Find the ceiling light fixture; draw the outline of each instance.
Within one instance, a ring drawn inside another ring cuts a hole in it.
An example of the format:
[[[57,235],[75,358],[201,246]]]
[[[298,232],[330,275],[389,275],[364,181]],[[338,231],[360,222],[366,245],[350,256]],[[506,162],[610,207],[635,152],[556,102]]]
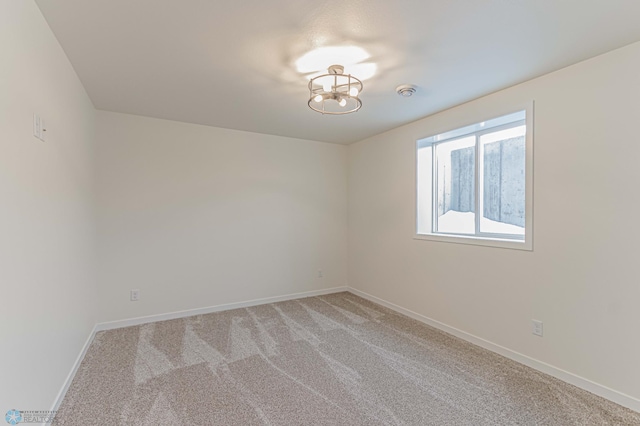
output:
[[[308,85],[309,89],[309,95],[308,106],[313,110],[323,114],[338,115],[346,114],[358,111],[362,107],[362,102],[358,96],[363,91],[363,86],[362,81],[350,74],[344,74],[344,67],[341,65],[333,65],[328,68],[328,73],[311,78]]]

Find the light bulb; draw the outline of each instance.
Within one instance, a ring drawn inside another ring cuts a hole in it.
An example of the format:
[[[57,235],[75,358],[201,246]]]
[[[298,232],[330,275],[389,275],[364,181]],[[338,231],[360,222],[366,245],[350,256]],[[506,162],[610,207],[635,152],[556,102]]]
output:
[[[331,92],[332,90],[332,86],[330,82],[327,82],[323,83],[323,88],[324,92]]]
[[[346,99],[342,98],[338,103],[341,107],[344,107],[345,106],[347,102]]]
[[[321,102],[323,99],[322,95],[317,95],[314,97],[314,101],[317,103]]]
[[[352,97],[354,97],[358,96],[359,92],[359,91],[356,87],[352,87],[349,91],[349,95]]]

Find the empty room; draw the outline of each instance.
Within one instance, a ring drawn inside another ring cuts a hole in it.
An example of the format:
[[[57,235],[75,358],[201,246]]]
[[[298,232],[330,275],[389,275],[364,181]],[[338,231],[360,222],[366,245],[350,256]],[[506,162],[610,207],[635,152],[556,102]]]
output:
[[[1,290],[0,410],[6,424],[132,425],[640,425],[640,272],[638,268],[640,153],[640,2],[565,0],[338,1],[0,0],[0,286]]]

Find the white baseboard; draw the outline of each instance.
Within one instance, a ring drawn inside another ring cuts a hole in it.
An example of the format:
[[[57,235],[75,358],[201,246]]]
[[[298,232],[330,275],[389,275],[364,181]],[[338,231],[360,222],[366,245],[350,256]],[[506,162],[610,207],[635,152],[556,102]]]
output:
[[[97,330],[95,324],[73,365],[71,370],[67,376],[63,385],[58,394],[50,411],[57,411],[64,398],[83,359],[88,349],[93,341],[95,335]]]
[[[302,298],[329,294],[348,291],[348,287],[344,286],[325,289],[291,294],[280,296],[271,297],[207,307],[147,316],[101,323],[96,324],[96,331],[108,330],[144,324],[153,322],[162,321],[211,313],[272,303]]]
[[[510,359],[552,376],[573,385],[640,413],[640,400],[556,367],[491,342],[409,310],[354,288],[348,287],[349,292],[381,305],[457,337]]]

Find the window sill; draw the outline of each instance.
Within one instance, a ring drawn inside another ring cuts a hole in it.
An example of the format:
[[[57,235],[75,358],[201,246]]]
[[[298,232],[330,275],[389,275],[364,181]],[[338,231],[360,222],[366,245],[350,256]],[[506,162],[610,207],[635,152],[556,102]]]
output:
[[[497,239],[481,237],[451,235],[431,234],[414,234],[414,239],[419,240],[424,240],[451,243],[473,245],[485,246],[498,248],[531,251],[533,250],[531,238],[527,238],[523,241],[519,240]]]

